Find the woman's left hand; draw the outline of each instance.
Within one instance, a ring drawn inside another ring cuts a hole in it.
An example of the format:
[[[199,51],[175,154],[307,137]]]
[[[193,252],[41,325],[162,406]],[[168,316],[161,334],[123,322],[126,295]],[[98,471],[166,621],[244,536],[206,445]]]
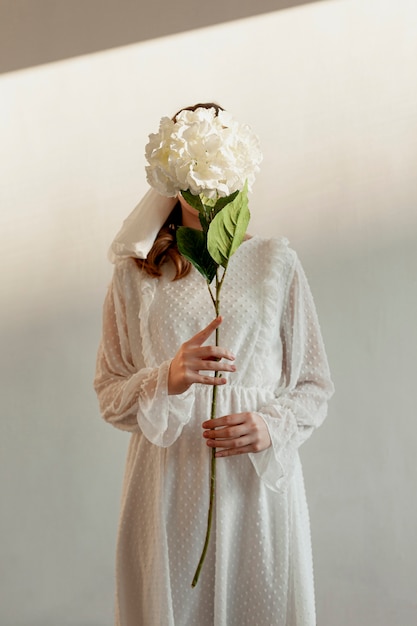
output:
[[[208,446],[216,449],[215,457],[224,457],[254,452],[259,452],[264,450],[271,446],[271,441],[268,429],[265,422],[261,416],[254,412],[245,412],[225,416],[205,421],[201,426],[205,429],[203,435],[206,438]]]

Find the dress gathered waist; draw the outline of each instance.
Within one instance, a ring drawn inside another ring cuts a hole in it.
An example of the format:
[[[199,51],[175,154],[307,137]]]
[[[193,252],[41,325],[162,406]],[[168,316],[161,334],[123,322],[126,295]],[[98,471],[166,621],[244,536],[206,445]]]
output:
[[[252,411],[258,411],[264,406],[274,401],[275,397],[273,389],[271,388],[256,386],[246,386],[238,384],[229,383],[219,386],[217,390],[216,409],[216,416],[221,416],[232,413]],[[210,415],[213,390],[212,386],[201,384],[195,384],[193,391],[194,398],[193,409],[194,416],[197,412],[201,415],[202,409],[207,411],[207,418]],[[181,405],[180,395],[175,402],[175,406],[177,410]]]

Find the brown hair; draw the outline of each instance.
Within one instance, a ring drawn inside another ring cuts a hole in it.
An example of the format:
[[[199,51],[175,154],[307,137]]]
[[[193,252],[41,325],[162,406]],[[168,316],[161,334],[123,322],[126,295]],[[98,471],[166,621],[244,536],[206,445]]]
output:
[[[177,280],[186,276],[191,271],[191,263],[179,253],[176,241],[176,228],[181,225],[182,217],[181,210],[181,206],[178,201],[174,208],[161,228],[148,254],[146,259],[136,259],[138,266],[150,276],[155,278],[162,276],[162,265],[168,261],[171,260],[175,268],[175,275],[173,280]]]
[[[171,119],[175,122],[178,115],[183,111],[194,111],[198,108],[203,108],[207,109],[214,108],[216,112],[216,116],[218,115],[219,111],[224,111],[223,107],[222,107],[216,103],[199,103],[194,105],[180,109]]]
[[[162,274],[162,267],[167,261],[171,260],[175,268],[175,275],[173,280],[177,280],[187,276],[191,269],[191,263],[179,253],[176,242],[176,228],[182,224],[182,216],[180,203],[178,201],[173,210],[164,224],[161,228],[146,259],[136,259],[138,266],[151,277],[160,277]],[[172,118],[174,122],[182,110],[194,111],[198,108],[215,109],[217,116],[220,110],[224,110],[221,106],[215,103],[198,103],[198,104],[180,109]]]

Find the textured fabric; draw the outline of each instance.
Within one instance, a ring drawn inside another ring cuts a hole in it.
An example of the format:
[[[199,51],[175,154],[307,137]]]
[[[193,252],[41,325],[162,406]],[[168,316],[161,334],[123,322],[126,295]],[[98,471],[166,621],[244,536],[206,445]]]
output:
[[[119,261],[105,301],[103,337],[99,350],[95,385],[103,417],[114,426],[131,432],[123,490],[117,553],[116,625],[124,626],[313,626],[315,622],[313,577],[308,513],[298,449],[325,417],[327,402],[333,390],[312,296],[297,256],[285,241],[255,237],[243,243],[231,260],[222,293],[221,309],[224,319],[220,329],[220,343],[236,355],[237,372],[225,374],[228,383],[218,389],[217,416],[244,411],[258,411],[267,424],[273,445],[265,451],[218,459],[215,519],[209,551],[196,589],[190,587],[204,541],[208,503],[210,451],[202,437],[201,423],[209,417],[212,388],[198,383],[180,396],[167,395],[167,382],[170,362],[181,344],[215,318],[205,281],[194,268],[186,278],[173,282],[169,266],[161,279],[152,279],[140,271],[132,258]]]
[[[108,255],[111,262],[115,263],[118,257],[136,257],[145,260],[149,252],[160,229],[168,217],[177,201],[177,198],[170,198],[160,195],[155,189],[150,188],[135,208],[124,221],[122,226],[112,243]]]

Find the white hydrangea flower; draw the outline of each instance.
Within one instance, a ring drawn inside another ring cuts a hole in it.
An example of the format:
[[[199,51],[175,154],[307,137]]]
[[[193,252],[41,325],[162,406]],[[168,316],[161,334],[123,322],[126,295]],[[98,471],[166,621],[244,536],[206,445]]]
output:
[[[194,195],[202,194],[208,198],[225,197],[243,188],[246,179],[250,190],[255,179],[262,157],[257,137],[248,125],[240,124],[227,112],[220,110],[217,116],[214,108],[207,109],[201,107],[193,111],[180,111],[175,122],[165,116],[161,120],[158,133],[149,135],[149,141],[145,149],[146,158],[149,164],[146,169],[148,183],[162,195],[172,197],[184,190],[188,190]]]

